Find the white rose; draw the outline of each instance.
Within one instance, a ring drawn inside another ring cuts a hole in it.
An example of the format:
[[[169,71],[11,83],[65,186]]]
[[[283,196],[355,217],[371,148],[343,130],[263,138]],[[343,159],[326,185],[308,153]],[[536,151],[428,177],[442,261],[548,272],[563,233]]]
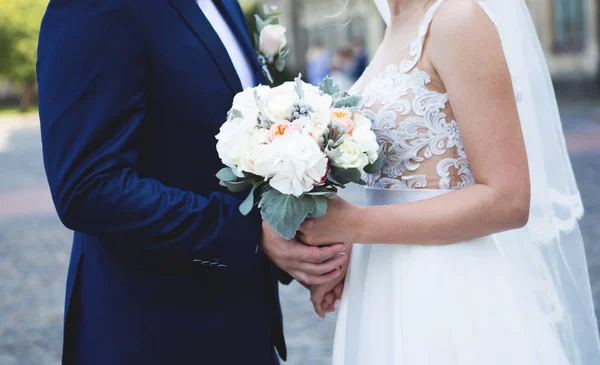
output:
[[[368,156],[363,151],[361,144],[351,136],[345,135],[342,145],[333,150],[328,151],[328,155],[332,161],[333,165],[345,169],[356,168],[362,171],[369,163]]]
[[[264,56],[268,57],[275,56],[280,53],[287,44],[286,32],[286,28],[280,25],[266,25],[262,30],[260,34],[259,41],[259,45],[260,51]]]
[[[295,103],[299,102],[299,98],[294,88],[294,82],[287,82],[279,86],[270,90],[268,97],[266,101],[269,111],[276,120],[282,120],[290,117],[292,107]]]
[[[379,145],[375,134],[370,128],[370,122],[368,127],[362,126],[356,128],[353,132],[352,138],[361,146],[361,150],[368,156],[369,164],[374,163],[378,159],[379,155]]]
[[[352,118],[354,122],[355,126],[355,128],[359,129],[362,128],[371,129],[372,124],[371,120],[366,117],[360,113],[355,113]]]
[[[255,122],[258,117],[258,109],[255,97],[255,92],[258,92],[259,97],[263,99],[267,97],[270,90],[269,87],[260,85],[254,88],[247,88],[243,91],[235,95],[233,101],[232,109],[238,110],[242,115],[245,121],[250,122]]]
[[[352,138],[358,142],[361,146],[362,151],[368,155],[369,161],[371,163],[375,162],[379,155],[379,145],[375,133],[369,128],[357,128],[354,132]]]
[[[271,143],[261,147],[261,152],[255,163],[257,170],[262,172],[266,172],[266,177],[270,178],[269,184],[281,193],[298,197],[307,192],[313,189],[314,186],[320,184],[322,179],[327,172],[327,165],[328,161],[326,157],[321,151],[313,139],[308,136],[298,133],[293,133],[276,139]]]
[[[220,129],[220,133],[216,137],[218,141],[217,144],[217,150],[219,157],[225,165],[231,168],[236,176],[243,177],[243,173],[239,167],[242,157],[247,151],[252,139],[252,131],[241,127],[241,124],[234,121],[230,121],[223,124]],[[242,120],[239,118],[235,120]]]
[[[263,152],[263,147],[268,137],[269,131],[265,129],[255,129],[252,133],[249,144],[247,145],[247,149],[241,155],[239,162],[239,169],[245,172],[264,177],[266,175],[266,171],[261,171],[257,165],[256,162],[260,156]]]

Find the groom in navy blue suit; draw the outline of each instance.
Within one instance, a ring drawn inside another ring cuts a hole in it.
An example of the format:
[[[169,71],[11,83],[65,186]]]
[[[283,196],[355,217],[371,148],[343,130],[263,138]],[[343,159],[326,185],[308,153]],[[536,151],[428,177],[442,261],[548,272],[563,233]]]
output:
[[[67,284],[63,364],[102,365],[236,364],[278,364],[278,354],[285,360],[286,354],[276,281],[290,282],[291,277],[314,283],[325,281],[339,263],[341,246],[309,247],[280,238],[255,214],[245,218],[238,211],[240,200],[219,186],[215,173],[222,167],[216,153],[215,136],[243,82],[262,82],[262,76],[249,39],[243,13],[235,0],[212,0],[213,20],[196,0],[51,0],[41,28],[38,67],[41,124],[45,167],[59,218],[75,233]],[[217,34],[214,23],[228,28]]]

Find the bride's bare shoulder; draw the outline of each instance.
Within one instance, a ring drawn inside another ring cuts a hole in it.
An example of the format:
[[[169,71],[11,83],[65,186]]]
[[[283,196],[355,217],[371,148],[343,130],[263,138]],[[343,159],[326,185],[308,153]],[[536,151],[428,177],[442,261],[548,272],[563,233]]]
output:
[[[476,0],[447,0],[441,5],[431,23],[429,34],[429,42],[434,53],[441,53],[443,57],[447,57],[449,52],[467,54],[471,51],[477,51],[477,53],[497,53],[501,48],[501,42],[495,25],[489,16]]]

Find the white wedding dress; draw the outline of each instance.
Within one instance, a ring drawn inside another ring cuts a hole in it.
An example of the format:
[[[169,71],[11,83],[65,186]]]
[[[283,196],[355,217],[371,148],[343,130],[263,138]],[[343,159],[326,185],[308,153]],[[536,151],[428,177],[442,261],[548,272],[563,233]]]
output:
[[[539,296],[553,297],[552,286],[538,285],[539,291],[532,290],[531,278],[524,276],[524,269],[505,252],[513,246],[534,244],[522,241],[522,235],[507,233],[441,246],[354,244],[337,322],[333,358],[333,365],[572,365],[552,316],[557,316],[558,308],[540,308]],[[362,111],[374,122],[373,127],[379,141],[387,147],[385,166],[380,174],[369,176],[364,198],[367,205],[401,204],[435,197],[475,183],[447,94],[432,87],[430,75],[421,61],[430,25],[443,0],[439,0],[429,8],[414,40],[406,50],[407,57],[402,60],[390,56],[391,52],[379,50],[371,65],[350,92],[363,96]]]

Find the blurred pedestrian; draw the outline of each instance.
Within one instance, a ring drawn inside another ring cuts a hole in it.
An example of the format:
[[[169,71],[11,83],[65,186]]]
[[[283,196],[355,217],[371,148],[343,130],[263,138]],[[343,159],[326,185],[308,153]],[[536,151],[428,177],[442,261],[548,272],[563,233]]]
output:
[[[349,47],[344,47],[346,48],[339,49],[332,60],[331,67],[331,76],[338,85],[342,91],[348,91],[352,86],[356,80],[354,76],[354,71],[355,63],[353,50]]]
[[[355,80],[358,80],[362,75],[366,68],[368,64],[368,55],[364,47],[364,40],[356,38],[353,41],[351,45],[354,55],[354,63],[353,76]]]
[[[325,48],[324,43],[320,40],[316,40],[309,49],[306,56],[307,66],[307,82],[317,86],[329,73],[331,69],[331,53]]]

